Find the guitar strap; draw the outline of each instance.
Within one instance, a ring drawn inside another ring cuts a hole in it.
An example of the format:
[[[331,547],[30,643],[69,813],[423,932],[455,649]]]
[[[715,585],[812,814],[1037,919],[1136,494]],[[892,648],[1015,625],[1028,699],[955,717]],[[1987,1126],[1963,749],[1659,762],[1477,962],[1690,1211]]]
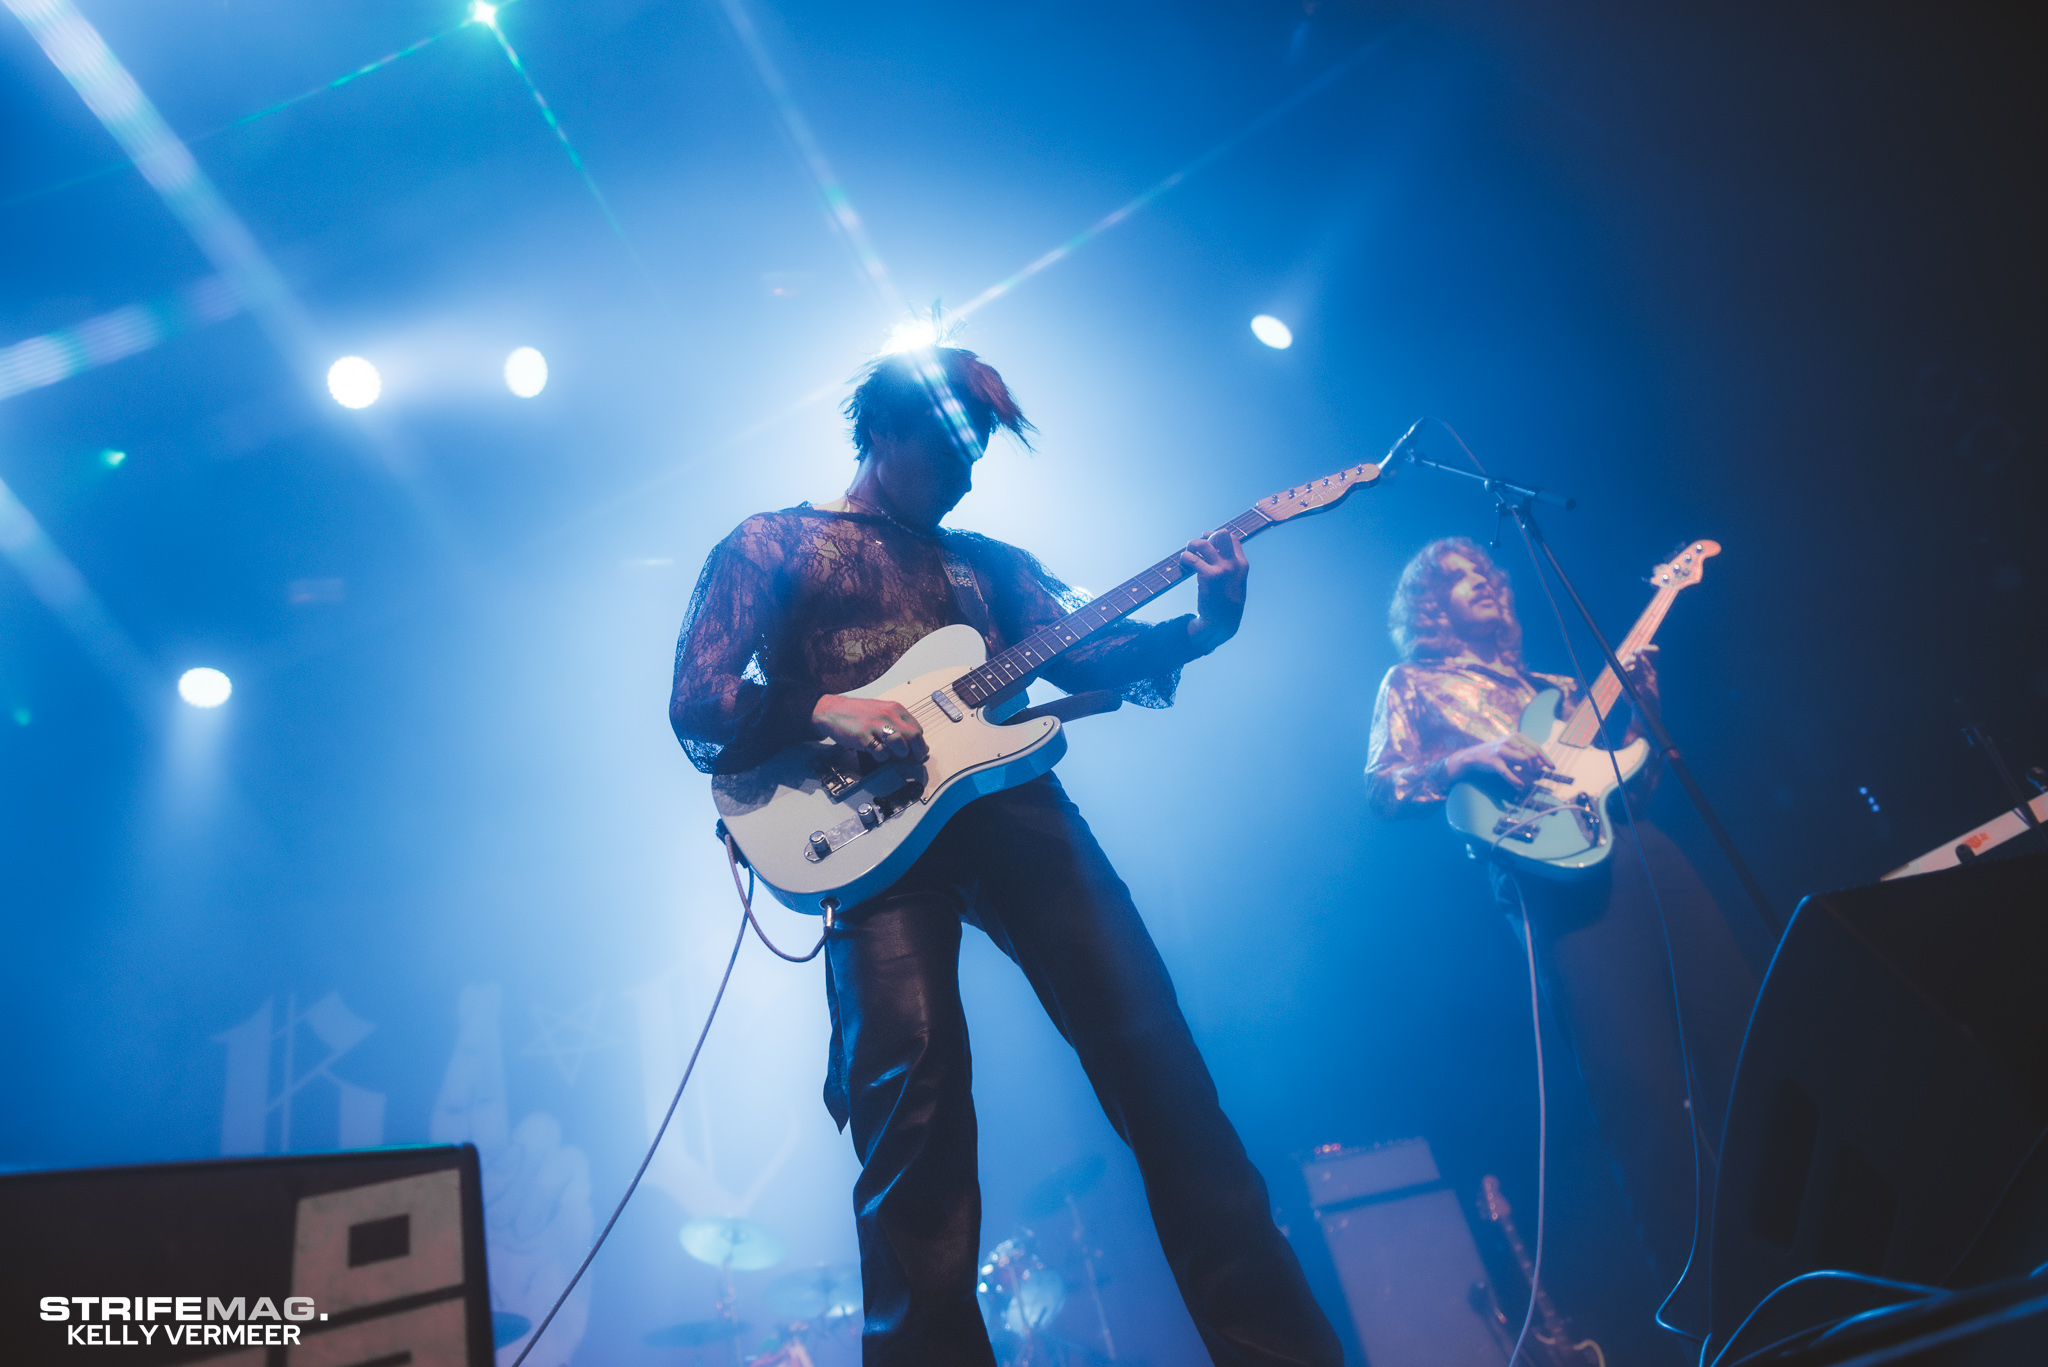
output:
[[[996,649],[991,615],[975,567],[955,542],[949,540],[942,546],[945,572],[956,611],[963,621],[978,631],[991,651]]]

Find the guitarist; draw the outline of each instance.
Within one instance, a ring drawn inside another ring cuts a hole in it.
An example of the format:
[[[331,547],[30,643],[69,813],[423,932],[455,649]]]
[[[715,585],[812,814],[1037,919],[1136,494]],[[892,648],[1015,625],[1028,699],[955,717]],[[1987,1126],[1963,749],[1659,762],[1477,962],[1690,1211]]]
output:
[[[1700,1212],[1710,1212],[1722,1123],[1756,982],[1713,899],[1679,849],[1641,813],[1655,768],[1646,766],[1627,792],[1643,857],[1623,830],[1613,854],[1582,882],[1564,882],[1512,871],[1506,859],[1488,863],[1496,899],[1519,927],[1526,912],[1546,1001],[1575,1054],[1598,1125],[1655,1276],[1668,1288],[1685,1269],[1696,1221],[1693,1126],[1687,1110],[1686,1053],[1695,1069],[1692,1097],[1698,1115]],[[1520,792],[1552,768],[1537,744],[1517,730],[1523,710],[1543,688],[1559,688],[1569,705],[1580,693],[1575,680],[1526,669],[1509,578],[1479,544],[1455,537],[1424,546],[1400,576],[1388,620],[1402,658],[1380,685],[1373,721],[1366,776],[1370,806],[1383,819],[1437,812],[1455,782],[1487,776]],[[1656,705],[1656,678],[1648,647],[1628,663],[1633,682]],[[1674,958],[1685,1007],[1683,1052],[1670,991]]]
[[[1110,1120],[1137,1157],[1164,1252],[1201,1337],[1216,1364],[1341,1364],[1341,1349],[1273,1219],[1265,1185],[1225,1116],[1165,969],[1126,888],[1052,774],[969,803],[894,886],[840,915],[826,937],[827,989],[834,1025],[824,1097],[863,1163],[853,1192],[866,1304],[863,1362],[911,1367],[995,1363],[975,1294],[980,1211],[969,1045],[956,971],[963,924],[975,925],[1020,966],[1085,1069]],[[750,517],[712,552],[698,582],[679,643],[670,718],[685,751],[703,772],[742,771],[797,740],[820,736],[883,757],[924,757],[918,721],[899,704],[844,695],[873,681],[923,635],[954,622],[976,626],[994,653],[1063,615],[1081,600],[1022,549],[939,525],[970,488],[974,464],[998,426],[1022,440],[1030,428],[999,374],[967,350],[933,347],[876,362],[846,405],[859,464],[844,498]],[[1046,666],[1043,677],[1067,691],[1111,690],[1147,707],[1171,704],[1180,668],[1236,633],[1249,567],[1235,536],[1191,542],[1184,559],[1199,577],[1196,614],[1152,626],[1122,621]]]

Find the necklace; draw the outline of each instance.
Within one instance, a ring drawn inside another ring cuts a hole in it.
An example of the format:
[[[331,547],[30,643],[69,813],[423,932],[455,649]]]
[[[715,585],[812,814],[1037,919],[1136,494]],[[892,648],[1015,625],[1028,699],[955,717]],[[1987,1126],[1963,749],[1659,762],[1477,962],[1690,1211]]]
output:
[[[921,531],[904,523],[879,506],[847,494],[844,499],[850,507],[878,516],[905,533],[919,539],[930,541],[941,541],[945,532],[938,530],[927,532]]]

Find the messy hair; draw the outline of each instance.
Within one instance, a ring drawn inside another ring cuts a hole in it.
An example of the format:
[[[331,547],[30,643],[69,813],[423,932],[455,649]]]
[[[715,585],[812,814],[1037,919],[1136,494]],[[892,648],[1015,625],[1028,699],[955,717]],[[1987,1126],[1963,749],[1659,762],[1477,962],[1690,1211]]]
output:
[[[852,438],[860,458],[870,453],[874,436],[908,433],[927,423],[964,422],[983,446],[997,427],[1008,430],[1029,448],[1027,433],[1034,431],[999,373],[970,350],[944,346],[923,348],[881,357],[866,367],[843,411],[852,423]]]
[[[1518,669],[1521,665],[1522,631],[1514,611],[1513,593],[1507,573],[1495,563],[1485,549],[1467,537],[1451,537],[1430,542],[1410,560],[1400,576],[1389,611],[1391,638],[1404,659],[1412,662],[1440,659],[1457,654],[1465,644],[1455,631],[1445,601],[1453,579],[1444,569],[1444,559],[1455,552],[1468,557],[1487,577],[1505,612],[1498,648],[1502,661]]]

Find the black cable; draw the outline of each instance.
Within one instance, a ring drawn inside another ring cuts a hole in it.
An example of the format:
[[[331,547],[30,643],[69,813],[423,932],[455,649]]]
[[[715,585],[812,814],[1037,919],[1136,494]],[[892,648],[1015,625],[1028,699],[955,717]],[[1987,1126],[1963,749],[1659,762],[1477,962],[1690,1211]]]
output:
[[[695,1067],[730,980],[752,916],[750,907],[739,925],[739,931],[712,1004],[675,1093],[639,1167],[597,1239],[524,1348],[513,1361],[512,1367],[521,1367],[595,1258],[642,1180],[672,1120]]]
[[[1688,1339],[1694,1336],[1664,1320],[1664,1312],[1691,1270],[1698,1253],[1704,1191],[1701,1158],[1701,1139],[1695,1091],[1695,1067],[1684,1027],[1682,1002],[1668,917],[1638,831],[1614,750],[1606,750],[1618,787],[1623,788],[1621,806],[1658,915],[1666,953],[1666,963],[1682,1065],[1694,1171],[1694,1222],[1685,1265],[1652,1316],[1659,1326]],[[1516,521],[1539,583],[1553,612],[1576,678],[1589,704],[1593,704],[1592,689],[1572,643],[1567,625],[1526,526]],[[1439,419],[1432,419],[1449,434],[1480,473],[1491,479],[1482,462],[1450,424]],[[1608,718],[1595,707],[1595,714],[1604,740]],[[1525,910],[1524,934],[1530,934]],[[1539,1216],[1539,1247],[1542,1233]]]
[[[1701,1159],[1701,1140],[1695,1094],[1695,1069],[1683,1021],[1683,1009],[1668,916],[1644,848],[1613,748],[1605,749],[1622,799],[1620,804],[1658,916],[1666,954],[1666,964],[1682,1066],[1694,1172],[1694,1220],[1687,1257],[1673,1285],[1653,1314],[1654,1321],[1661,1327],[1688,1339],[1697,1337],[1665,1320],[1664,1312],[1689,1273],[1698,1251],[1704,1189]],[[1605,740],[1608,717],[1600,713],[1582,665],[1571,642],[1564,616],[1544,573],[1528,531],[1516,522],[1531,558],[1531,562],[1561,632],[1574,673],[1599,725],[1601,737]]]

